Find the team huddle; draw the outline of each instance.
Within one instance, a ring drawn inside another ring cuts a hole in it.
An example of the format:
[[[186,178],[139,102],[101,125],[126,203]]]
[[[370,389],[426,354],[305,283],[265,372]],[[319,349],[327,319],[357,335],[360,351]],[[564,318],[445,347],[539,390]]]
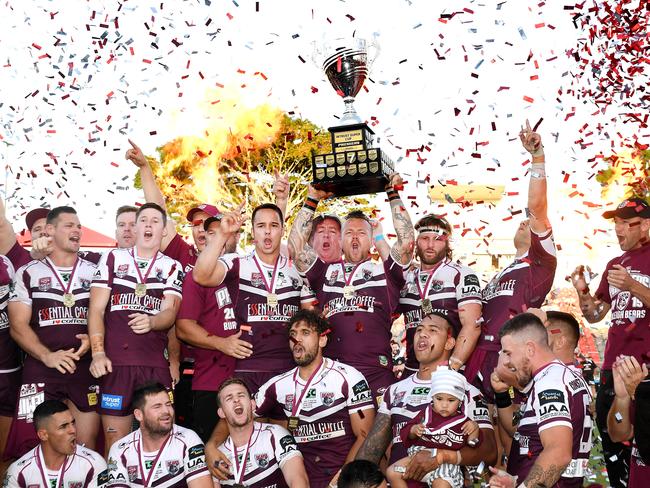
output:
[[[553,284],[558,261],[548,214],[545,157],[541,137],[526,124],[519,136],[531,159],[527,217],[515,230],[515,260],[485,284],[471,268],[452,258],[453,228],[444,216],[428,214],[413,223],[399,195],[404,183],[398,174],[391,175],[386,189],[396,240],[389,244],[380,222],[355,209],[345,216],[317,213],[320,201],[333,195],[309,185],[307,198],[287,230],[288,177],[276,174],[273,203],[258,205],[249,216],[254,250],[246,255],[236,252],[247,219],[243,205],[229,212],[204,203],[187,212],[194,245],[183,240],[166,212],[165,200],[143,152],[133,142],[125,157],[139,167],[146,204],[118,209],[116,220],[116,248],[102,253],[80,251],[82,227],[74,207],[30,210],[25,219],[32,238],[31,252],[20,246],[0,201],[0,447],[5,458],[17,460],[7,469],[5,487],[41,488],[220,486],[278,487],[423,486],[458,488],[480,476],[493,487],[582,487],[593,442],[592,387],[575,364],[581,323],[569,313],[541,309]],[[620,441],[634,441],[634,391],[646,374],[650,297],[650,207],[642,199],[630,199],[603,216],[614,220],[623,255],[611,262],[594,297],[588,290],[589,273],[580,265],[571,275],[586,321],[597,322],[613,311],[595,417],[603,437],[608,464],[611,485],[642,486],[645,454],[634,448],[625,455]],[[402,316],[405,329],[406,363],[400,380],[396,377],[391,346],[393,321]]]

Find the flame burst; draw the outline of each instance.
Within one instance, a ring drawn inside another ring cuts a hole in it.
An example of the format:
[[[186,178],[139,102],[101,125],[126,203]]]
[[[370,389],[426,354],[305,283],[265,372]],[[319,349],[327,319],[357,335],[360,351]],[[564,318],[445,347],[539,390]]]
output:
[[[650,151],[637,148],[631,148],[610,156],[605,159],[609,163],[609,167],[598,174],[597,179],[603,186],[602,191],[605,206],[616,205],[625,199],[635,196],[647,199],[650,195]]]

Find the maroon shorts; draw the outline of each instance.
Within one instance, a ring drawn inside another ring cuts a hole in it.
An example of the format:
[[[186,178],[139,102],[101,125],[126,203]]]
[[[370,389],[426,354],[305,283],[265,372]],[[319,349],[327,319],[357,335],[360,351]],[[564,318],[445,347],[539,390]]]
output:
[[[16,371],[7,373],[0,373],[0,416],[13,417],[18,398],[21,382],[21,371],[20,369]]]
[[[171,388],[172,383],[169,368],[164,368],[140,366],[113,366],[113,371],[102,378],[99,408],[99,413],[103,415],[108,415],[124,417],[132,414],[131,403],[134,390],[146,384],[154,382],[161,382],[166,388]]]
[[[6,456],[19,458],[37,445],[39,441],[34,428],[32,416],[36,406],[46,400],[69,400],[82,412],[95,412],[97,408],[99,387],[88,371],[88,376],[76,374],[75,382],[69,382],[47,380],[41,383],[34,383],[37,379],[23,377],[19,390],[19,398],[14,410],[14,419],[9,434],[6,450]],[[79,383],[79,379],[84,379],[84,384]]]
[[[472,380],[469,381],[480,390],[488,404],[495,404],[495,395],[491,385],[490,377],[495,368],[497,367],[499,355],[499,351],[491,351],[480,349],[476,349],[473,354],[473,360],[476,360],[480,359],[480,363],[476,377]]]

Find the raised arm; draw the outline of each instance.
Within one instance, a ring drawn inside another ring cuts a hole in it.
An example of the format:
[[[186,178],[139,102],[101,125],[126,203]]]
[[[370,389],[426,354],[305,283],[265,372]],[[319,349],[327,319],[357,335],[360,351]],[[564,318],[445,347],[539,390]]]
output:
[[[415,242],[415,237],[414,228],[407,210],[402,201],[398,192],[403,186],[403,182],[399,174],[395,173],[390,175],[389,184],[386,189],[391,211],[394,226],[397,237],[397,242],[391,247],[391,255],[396,262],[404,266],[409,265],[412,259]]]
[[[133,163],[140,171],[140,178],[145,197],[146,203],[156,203],[166,211],[166,203],[163,195],[157,184],[152,170],[143,152],[132,140],[128,139],[131,149],[126,150],[125,158]],[[171,241],[176,235],[176,222],[172,219],[168,217],[166,227],[167,232],[163,239],[161,245],[161,251],[165,250]]]
[[[4,200],[0,197],[0,254],[6,255],[16,242],[16,236],[13,228],[6,216],[6,209],[4,204]]]
[[[530,227],[533,231],[539,234],[544,232],[550,228],[547,211],[547,184],[545,168],[545,158],[544,149],[540,135],[534,132],[531,128],[528,120],[526,120],[526,125],[521,131],[519,135],[523,146],[530,154],[532,158],[532,165],[530,176],[528,194],[528,208],[530,215],[529,219]]]
[[[318,257],[314,249],[309,245],[308,241],[312,226],[312,221],[317,207],[320,200],[331,195],[315,188],[309,184],[308,193],[308,197],[296,216],[291,229],[288,239],[288,248],[290,257],[294,260],[297,269],[301,272],[305,272],[311,267]]]
[[[371,220],[372,232],[372,239],[376,249],[382,260],[386,260],[389,257],[391,250],[390,246],[385,239],[383,231],[383,226],[379,220]]]
[[[596,323],[601,321],[610,309],[610,304],[596,299],[590,292],[585,277],[585,272],[590,273],[590,268],[580,265],[574,270],[570,276],[571,281],[577,292],[581,310],[585,319],[590,323]]]
[[[287,214],[286,215],[287,208],[290,189],[290,186],[288,174],[282,175],[276,170],[274,174],[274,178],[273,193],[275,197],[275,203],[281,211],[284,219],[286,222]]]
[[[223,214],[219,225],[214,234],[208,241],[207,245],[199,255],[192,273],[194,279],[197,284],[208,287],[220,285],[225,278],[227,271],[225,264],[219,260],[225,245],[229,238],[240,230],[246,218],[241,212],[246,202],[242,202],[238,208],[233,212]]]

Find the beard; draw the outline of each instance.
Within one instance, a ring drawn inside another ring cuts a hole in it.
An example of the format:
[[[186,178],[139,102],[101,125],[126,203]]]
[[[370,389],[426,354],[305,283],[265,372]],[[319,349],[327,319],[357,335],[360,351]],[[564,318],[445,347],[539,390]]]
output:
[[[243,427],[247,425],[251,422],[253,421],[253,416],[252,411],[249,410],[244,420],[240,421],[236,418],[234,413],[234,411],[232,416],[229,416],[232,418],[229,418],[227,423],[233,426],[234,427]]]
[[[149,432],[152,437],[163,437],[167,435],[171,432],[173,423],[168,427],[163,426],[157,421],[152,420],[144,417],[143,423],[143,427]]]
[[[421,250],[420,248],[417,248],[416,253],[419,259],[420,263],[425,264],[430,266],[436,264],[440,262],[447,256],[449,249],[449,244],[447,243],[444,248],[441,252],[436,254],[432,259],[427,258]]]
[[[309,351],[305,349],[303,355],[300,359],[296,359],[294,355],[294,362],[299,366],[306,366],[312,363],[315,359],[317,355],[317,349],[313,350],[314,351]]]

